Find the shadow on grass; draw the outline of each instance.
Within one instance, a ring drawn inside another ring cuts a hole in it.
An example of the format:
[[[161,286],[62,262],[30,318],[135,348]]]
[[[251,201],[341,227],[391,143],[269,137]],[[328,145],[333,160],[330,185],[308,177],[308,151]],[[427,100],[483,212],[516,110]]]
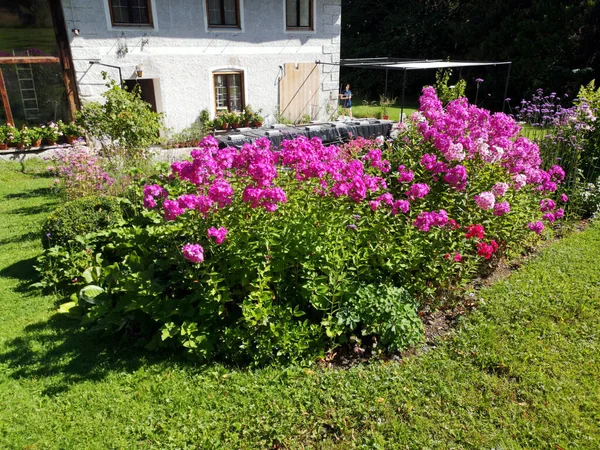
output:
[[[15,193],[6,194],[3,198],[5,200],[14,200],[18,199],[20,200],[41,197],[52,197],[52,193],[49,187],[44,187],[42,188],[38,188]]]
[[[164,352],[151,352],[134,344],[119,341],[114,335],[108,336],[104,332],[83,330],[79,320],[56,314],[47,321],[30,325],[25,328],[23,335],[4,343],[7,350],[0,354],[0,363],[6,365],[8,375],[15,379],[37,379],[44,387],[42,394],[53,395],[69,390],[73,385],[82,382],[95,382],[103,379],[111,372],[132,372],[144,365],[169,361],[187,363],[183,355]]]
[[[18,208],[9,211],[10,214],[19,215],[29,215],[48,214],[54,210],[59,205],[51,200],[47,202],[39,205],[29,206]]]
[[[0,245],[15,243],[23,243],[38,240],[41,238],[41,231],[29,231],[29,232],[21,234],[0,239]]]

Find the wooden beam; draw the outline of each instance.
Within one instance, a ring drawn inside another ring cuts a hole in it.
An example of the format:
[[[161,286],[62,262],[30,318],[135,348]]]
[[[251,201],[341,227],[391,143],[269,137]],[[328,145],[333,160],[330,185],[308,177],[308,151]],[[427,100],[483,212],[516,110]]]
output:
[[[58,47],[60,63],[61,63],[64,84],[66,91],[69,110],[71,120],[74,120],[77,111],[81,106],[79,96],[77,90],[76,78],[72,60],[69,38],[68,34],[62,6],[60,0],[49,0],[50,7],[52,15],[55,34]]]
[[[16,56],[9,57],[0,57],[0,65],[5,64],[39,64],[60,63],[60,58],[56,57],[48,56],[22,56],[24,57]]]
[[[2,104],[3,104],[6,116],[6,121],[14,126],[14,121],[11,110],[10,106],[7,92],[1,68],[0,69],[0,96],[2,100]]]

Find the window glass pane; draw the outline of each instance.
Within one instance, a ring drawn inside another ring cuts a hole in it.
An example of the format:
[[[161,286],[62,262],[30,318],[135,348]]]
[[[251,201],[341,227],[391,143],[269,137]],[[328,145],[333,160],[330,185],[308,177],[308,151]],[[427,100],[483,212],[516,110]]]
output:
[[[221,15],[220,0],[208,0],[207,5],[208,3],[208,21],[209,25],[221,25]]]
[[[35,126],[51,121],[68,120],[69,114],[66,92],[62,76],[62,70],[60,64],[21,64],[17,65],[2,65],[2,70],[7,90],[8,97],[15,124],[18,128],[24,124]]]
[[[241,74],[228,74],[229,79],[230,89],[230,111],[240,111],[243,109],[242,98],[242,93]]]
[[[300,9],[299,26],[302,27],[309,27],[311,26],[310,21],[310,0],[298,0],[300,3]]]
[[[58,52],[49,4],[47,0],[37,0],[35,9],[31,7],[31,1],[23,0],[0,1],[0,56],[13,56],[13,52],[18,56],[28,55],[33,56],[58,56]]]
[[[132,16],[132,23],[139,23],[146,24],[150,23],[149,18],[148,0],[129,0],[131,8]]]
[[[224,0],[225,21],[224,25],[234,25],[232,26],[238,25],[237,20],[237,0]]]
[[[215,85],[215,94],[216,104],[217,110],[227,110],[227,96],[226,79],[226,75],[215,75],[214,79]]]
[[[286,0],[286,26],[289,27],[296,27],[297,25],[297,7],[296,9],[297,0]]]

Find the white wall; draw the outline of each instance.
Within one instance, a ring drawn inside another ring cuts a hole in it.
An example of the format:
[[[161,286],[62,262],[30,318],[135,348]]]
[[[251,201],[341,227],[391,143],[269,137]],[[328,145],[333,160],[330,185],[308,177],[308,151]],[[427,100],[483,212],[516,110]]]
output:
[[[123,79],[134,78],[136,65],[142,64],[144,78],[158,78],[160,83],[159,101],[166,116],[166,126],[178,131],[193,122],[204,107],[214,112],[214,93],[212,72],[221,69],[240,69],[244,71],[246,102],[256,109],[262,108],[264,116],[274,113],[278,100],[277,80],[280,73],[279,67],[287,63],[320,61],[325,62],[339,62],[341,9],[340,0],[315,0],[315,32],[284,32],[284,0],[242,0],[242,31],[207,30],[204,9],[205,0],[153,0],[154,28],[113,28],[110,23],[107,0],[62,0],[81,101],[100,100],[100,95],[105,88],[100,72],[105,71],[118,81],[118,70],[89,64],[89,60],[122,67]],[[337,103],[339,68],[334,65],[321,65],[320,119],[326,119],[327,103],[333,109]],[[71,29],[79,29],[79,35],[75,35]]]

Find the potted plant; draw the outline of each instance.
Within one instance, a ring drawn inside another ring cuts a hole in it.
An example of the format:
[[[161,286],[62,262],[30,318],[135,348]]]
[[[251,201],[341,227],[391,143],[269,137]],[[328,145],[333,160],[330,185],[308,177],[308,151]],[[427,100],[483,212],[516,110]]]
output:
[[[229,125],[233,128],[238,128],[240,127],[241,119],[241,115],[236,112],[229,112],[228,117]]]
[[[65,137],[68,144],[72,145],[76,142],[79,137],[83,136],[84,132],[83,128],[74,122],[68,123],[66,124],[61,121],[58,122],[59,129]]]
[[[214,127],[217,129],[223,130],[227,130],[229,128],[228,115],[229,114],[224,114],[217,116],[214,120]]]
[[[385,120],[389,120],[388,108],[393,104],[395,103],[396,99],[389,99],[383,95],[381,95],[380,98],[380,105],[382,117]]]
[[[252,121],[252,125],[255,127],[262,127],[263,122],[263,118],[260,114],[262,111],[262,109],[260,109],[255,113],[253,114]]]
[[[4,150],[8,149],[8,145],[9,133],[12,129],[12,126],[8,124],[3,124],[5,125],[0,125],[0,150]]]
[[[11,125],[9,125],[8,131],[8,135],[6,141],[8,145],[9,149],[11,147],[17,147],[19,143],[20,139],[20,134],[19,130],[15,127]]]
[[[31,130],[25,125],[23,125],[14,138],[15,140],[15,144],[17,149],[21,150],[26,147],[30,147],[32,142],[32,135]]]
[[[26,129],[26,132],[28,140],[28,147],[40,147],[43,138],[40,127],[33,127],[29,128],[25,127],[23,128]]]
[[[55,146],[59,137],[63,134],[60,131],[57,124],[53,122],[49,122],[48,124],[41,127],[43,139],[45,140],[46,145],[51,146]]]

